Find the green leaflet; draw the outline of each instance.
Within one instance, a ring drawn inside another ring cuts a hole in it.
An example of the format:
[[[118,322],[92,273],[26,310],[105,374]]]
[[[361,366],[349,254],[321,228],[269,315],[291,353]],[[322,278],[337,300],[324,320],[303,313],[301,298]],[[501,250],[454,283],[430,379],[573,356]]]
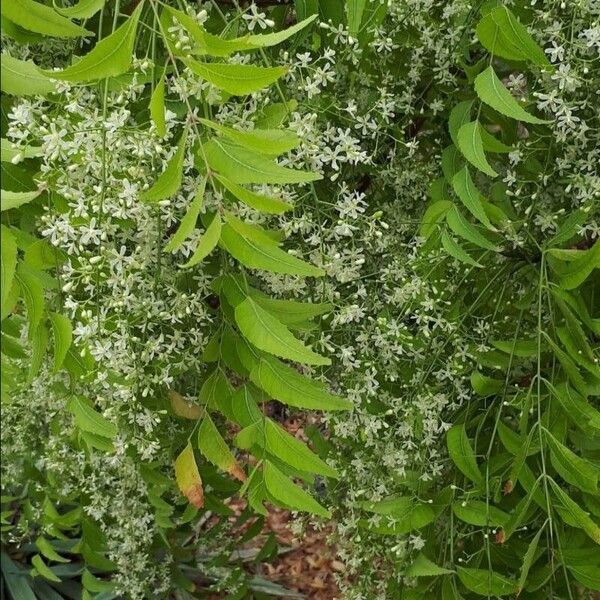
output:
[[[63,315],[52,312],[49,315],[53,331],[54,341],[54,372],[58,371],[62,365],[69,349],[72,343],[72,328],[70,320]]]
[[[366,4],[366,0],[346,0],[346,10],[349,34],[354,37],[358,35],[363,16],[364,11]]]
[[[555,507],[565,522],[574,527],[580,528],[586,532],[588,536],[598,544],[600,544],[600,528],[580,506],[568,496],[554,480],[549,477],[549,481],[555,496]]]
[[[452,141],[455,146],[458,146],[458,132],[462,126],[470,122],[470,115],[474,100],[467,100],[459,103],[450,112],[448,121],[449,131]]]
[[[10,0],[2,3],[1,8],[2,15],[6,17],[11,21],[27,30],[49,36],[65,38],[73,37],[90,36],[95,34],[83,28],[57,13],[54,9],[32,0]]]
[[[457,133],[458,147],[461,152],[466,159],[477,168],[491,177],[495,177],[498,175],[488,162],[484,152],[480,129],[479,121],[472,121],[462,126]]]
[[[198,120],[204,125],[216,131],[231,141],[244,147],[251,151],[272,156],[276,156],[288,152],[293,149],[299,144],[300,140],[294,132],[280,129],[257,129],[246,131],[242,131],[224,126],[212,121],[201,118]]]
[[[503,527],[509,519],[509,515],[496,507],[477,500],[467,500],[465,501],[457,501],[452,504],[452,509],[455,515],[462,521],[476,526],[497,527]]]
[[[460,580],[467,589],[476,594],[482,596],[506,596],[514,594],[517,590],[516,583],[501,575],[493,571],[489,571],[486,569],[477,569],[462,567],[458,567],[457,572]]]
[[[454,573],[455,571],[441,567],[433,562],[422,553],[419,553],[417,557],[407,569],[405,572],[405,576],[410,577],[428,577],[445,575]]]
[[[312,22],[318,15],[313,15],[284,30],[267,34],[248,35],[232,39],[225,39],[209,33],[192,18],[186,14],[169,7],[165,9],[190,33],[196,44],[195,53],[221,57],[228,56],[236,52],[253,50],[277,45],[289,38]]]
[[[224,211],[224,215],[227,223],[234,231],[244,238],[259,245],[269,246],[273,245],[278,247],[279,241],[277,238],[277,232],[263,229],[262,227],[243,221],[228,211]]]
[[[121,75],[129,70],[132,60],[138,22],[144,3],[140,2],[126,22],[125,22],[110,35],[98,42],[94,48],[77,62],[61,71],[43,71],[43,73],[52,78],[74,82],[83,82]]]
[[[151,96],[149,107],[151,118],[156,128],[158,135],[162,138],[164,138],[167,132],[165,118],[165,106],[164,102],[165,88],[165,80],[166,66]]]
[[[596,467],[586,460],[578,456],[557,440],[550,432],[546,430],[545,436],[550,448],[551,463],[561,477],[567,482],[581,490],[594,494],[598,494],[598,472]]]
[[[540,119],[529,113],[523,109],[512,95],[505,87],[495,73],[494,69],[491,66],[477,76],[474,83],[475,90],[479,98],[484,102],[500,113],[514,119],[533,124],[546,124],[552,121]]]
[[[480,193],[473,181],[470,175],[469,170],[466,164],[459,172],[455,174],[452,180],[452,185],[456,194],[470,213],[481,223],[490,230],[495,230],[488,218],[483,206]]]
[[[237,260],[246,267],[265,270],[273,272],[293,275],[312,276],[318,277],[324,275],[324,271],[291,255],[272,244],[259,244],[237,233],[229,224],[225,224],[221,232],[220,243],[225,250]]]
[[[96,577],[88,570],[84,569],[81,580],[84,587],[87,591],[100,594],[114,591],[115,584],[111,582],[100,579]]]
[[[447,445],[450,456],[454,463],[462,473],[479,487],[483,487],[484,481],[476,461],[475,454],[468,438],[464,425],[460,424],[450,428],[447,433]]]
[[[117,428],[113,423],[109,421],[93,408],[91,402],[79,396],[73,396],[69,402],[68,407],[69,411],[74,415],[76,425],[82,430],[106,438],[113,439],[117,434]]]
[[[41,156],[42,148],[40,147],[26,146],[22,147],[14,146],[10,140],[3,138],[0,141],[1,147],[0,145],[1,151],[0,160],[3,162],[19,162],[24,159]]]
[[[365,502],[360,505],[365,510],[376,514],[385,515],[393,518],[394,522],[392,526],[384,525],[374,526],[366,525],[368,529],[378,533],[390,535],[402,535],[414,530],[422,528],[435,520],[436,515],[431,507],[414,498],[394,496],[375,503],[371,502]]]
[[[562,270],[559,275],[560,285],[563,289],[570,290],[579,287],[589,276],[594,269],[600,269],[600,240],[596,240],[593,246],[587,250],[583,251]]]
[[[33,331],[31,338],[32,346],[28,377],[28,382],[31,383],[34,379],[42,365],[46,352],[48,340],[48,330],[45,324],[41,321]]]
[[[140,200],[147,202],[157,202],[173,196],[180,188],[182,179],[188,129],[186,127],[178,143],[177,149],[175,153],[168,162],[166,167],[154,184],[154,185],[140,195]]]
[[[246,480],[246,475],[239,465],[216,427],[208,412],[204,417],[198,430],[198,446],[201,453],[211,462],[223,470],[229,473],[241,481]]]
[[[581,565],[575,566],[567,565],[567,567],[577,581],[590,590],[600,591],[600,567],[593,565]]]
[[[488,250],[497,251],[496,245],[481,234],[475,226],[465,219],[459,210],[455,206],[446,213],[446,221],[451,230],[457,235],[470,242],[480,247]]]
[[[255,290],[251,289],[250,294],[257,303],[284,324],[294,324],[309,320],[315,317],[331,311],[333,306],[327,303],[318,303],[314,304],[308,303],[304,303],[288,300],[273,299]]]
[[[5,311],[5,304],[7,303],[16,271],[18,250],[16,240],[9,228],[4,225],[1,225],[0,241],[1,245],[0,280],[2,315]]]
[[[540,537],[544,531],[545,523],[536,534],[530,543],[523,559],[523,563],[522,565],[518,584],[517,595],[523,590],[531,567],[535,561],[537,549]]]
[[[287,72],[287,67],[262,67],[253,65],[213,63],[203,63],[188,59],[182,60],[192,72],[217,87],[233,95],[245,95],[269,86]]]
[[[352,409],[352,403],[328,392],[324,385],[300,375],[295,369],[289,367],[277,359],[269,356],[262,356],[250,371],[250,380],[273,398],[291,406],[313,410],[348,410]]]
[[[219,242],[222,232],[220,215],[217,212],[206,229],[204,234],[200,239],[192,256],[188,262],[183,265],[184,268],[194,266],[200,262],[209,255]]]
[[[515,356],[528,358],[526,357],[536,356],[538,349],[538,344],[537,340],[494,340],[491,342],[494,347],[503,352],[509,354],[514,354]]]
[[[462,167],[464,163],[463,157],[457,147],[451,144],[442,151],[442,156],[441,163],[443,173],[448,183],[451,183],[454,176]]]
[[[563,351],[544,331],[543,333],[555,355],[558,359],[567,376],[577,391],[585,397],[588,396],[587,384],[579,371],[576,365],[568,354]]]
[[[191,234],[195,229],[197,220],[203,200],[206,184],[206,178],[203,178],[199,186],[193,201],[189,206],[177,230],[164,249],[165,252],[175,252]]]
[[[246,339],[259,349],[277,356],[306,364],[323,365],[331,365],[331,360],[314,352],[293,336],[287,327],[266,311],[250,298],[247,298],[235,308],[235,319],[240,330]]]
[[[300,183],[318,180],[323,177],[319,174],[295,170],[280,166],[267,156],[254,153],[241,146],[232,143],[226,140],[213,138],[204,145],[204,153],[209,166],[216,172],[237,184],[258,183],[282,184],[289,183]]]
[[[591,434],[600,432],[600,413],[588,402],[566,383],[562,383],[554,389],[553,385],[550,389],[557,400],[566,416],[578,427],[587,433]]]
[[[300,470],[320,474],[327,477],[339,478],[337,472],[315,454],[303,443],[276,424],[270,419],[266,419],[264,425],[264,433],[266,442],[265,449],[272,454],[286,463]]]
[[[429,205],[421,220],[421,225],[419,233],[421,236],[427,239],[435,230],[438,224],[444,217],[447,212],[454,204],[449,200],[439,200]]]
[[[49,581],[60,583],[61,579],[45,564],[43,560],[39,554],[35,554],[31,559],[31,563],[37,572],[41,576]]]
[[[483,265],[478,262],[471,257],[452,237],[448,235],[447,231],[443,231],[441,237],[442,245],[447,254],[460,262],[474,266],[479,268],[483,268]]]
[[[494,55],[517,61],[530,61],[543,68],[552,68],[542,49],[538,45],[525,28],[518,20],[509,9],[503,6],[499,6],[491,11],[481,19],[476,29],[476,35],[483,46]]]
[[[470,380],[473,389],[478,395],[483,397],[496,395],[501,391],[504,386],[504,381],[485,376],[478,371],[473,371],[471,375]]]
[[[50,541],[43,537],[38,537],[35,543],[36,546],[44,557],[55,562],[66,563],[71,562],[59,554],[58,554],[52,545]]]
[[[1,190],[0,193],[0,211],[2,212],[19,207],[30,202],[40,195],[41,191],[37,190],[28,192],[16,192]]]
[[[509,146],[503,143],[494,136],[489,132],[483,126],[479,129],[482,139],[483,147],[486,152],[499,153],[509,153],[513,151],[514,147]]]
[[[16,278],[19,285],[26,308],[29,325],[29,330],[31,336],[42,318],[44,312],[45,306],[43,288],[39,280],[33,272],[21,263],[18,267],[16,273]]]
[[[215,174],[216,179],[234,196],[242,202],[259,211],[274,214],[281,214],[292,209],[291,205],[277,198],[262,195],[246,189],[240,186],[219,174]]]
[[[56,6],[55,0],[53,0],[55,10],[62,15],[69,18],[82,19],[87,19],[91,17],[103,8],[106,0],[81,0],[72,6],[66,7],[62,7]]]
[[[270,462],[266,460],[263,467],[263,476],[267,492],[276,500],[288,508],[309,512],[325,518],[330,518],[331,514],[317,502],[306,492],[301,488],[296,485]]]

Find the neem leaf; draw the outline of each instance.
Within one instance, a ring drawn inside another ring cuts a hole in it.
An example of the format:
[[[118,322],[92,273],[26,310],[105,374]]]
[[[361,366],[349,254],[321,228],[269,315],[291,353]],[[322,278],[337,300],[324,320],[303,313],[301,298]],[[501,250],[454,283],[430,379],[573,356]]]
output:
[[[215,130],[222,135],[232,141],[246,148],[251,151],[272,156],[277,156],[293,149],[299,144],[300,139],[294,132],[280,129],[255,129],[247,131],[242,131],[227,127],[207,119],[200,118],[199,121],[208,127]]]
[[[210,223],[206,229],[204,234],[200,239],[192,256],[188,262],[183,265],[184,268],[194,266],[206,258],[218,244],[221,237],[222,229],[221,219],[218,213],[215,213]]]
[[[330,393],[323,384],[307,378],[274,357],[263,356],[254,366],[250,372],[250,380],[273,398],[291,406],[313,410],[350,410],[354,405],[350,402]]]
[[[447,445],[450,456],[457,468],[469,479],[479,487],[482,487],[484,482],[476,461],[475,454],[468,438],[464,425],[460,424],[450,428],[447,433]]]
[[[94,409],[90,401],[78,396],[73,396],[69,402],[68,407],[69,411],[74,415],[76,425],[82,430],[106,438],[113,439],[117,434],[117,427],[111,422]]]
[[[532,115],[523,109],[512,95],[505,87],[495,73],[494,69],[490,66],[476,77],[474,84],[475,90],[479,98],[484,102],[500,113],[514,119],[533,124],[546,124],[552,122],[550,121],[541,119]]]
[[[41,575],[43,578],[53,582],[60,583],[61,579],[45,564],[43,560],[39,554],[35,554],[31,559],[31,563],[39,575]]]
[[[264,482],[268,493],[278,502],[291,509],[309,512],[329,519],[331,516],[330,512],[323,507],[306,492],[301,488],[296,485],[269,461],[265,461],[263,469]]]
[[[436,228],[437,224],[442,220],[450,208],[452,208],[453,204],[450,200],[443,200],[443,199],[432,203],[426,210],[421,220],[421,227],[419,233],[423,238],[429,238],[432,233]]]
[[[222,227],[220,242],[222,246],[228,253],[245,266],[257,269],[286,274],[318,277],[324,275],[324,271],[291,255],[272,244],[259,244],[254,241],[242,236],[233,229],[228,223]]]
[[[66,563],[70,562],[70,560],[62,556],[57,552],[53,546],[50,541],[43,537],[38,537],[35,543],[36,546],[40,551],[46,558],[55,562]]]
[[[189,441],[184,449],[175,460],[175,471],[177,484],[181,492],[187,497],[189,502],[197,508],[202,508],[204,504],[204,495],[202,482],[195,459],[192,446]]]
[[[442,245],[447,254],[459,261],[479,268],[483,268],[483,266],[469,255],[446,231],[443,231],[441,237]]]
[[[481,195],[474,183],[470,175],[469,170],[466,164],[459,172],[455,174],[452,180],[452,185],[456,194],[472,215],[486,227],[491,230],[495,230],[488,218],[483,206],[481,199]]]
[[[563,289],[570,290],[579,287],[589,276],[594,269],[600,269],[600,240],[597,240],[592,247],[579,253],[577,257],[568,264],[560,273],[560,285]]]
[[[457,135],[458,147],[461,152],[466,159],[477,168],[491,177],[495,177],[498,175],[489,164],[485,155],[478,121],[472,121],[462,126],[459,130]]]
[[[294,360],[301,363],[319,365],[331,365],[331,360],[314,352],[295,337],[288,328],[260,306],[251,298],[247,298],[235,308],[235,319],[240,330],[246,339],[259,349],[283,358]]]
[[[58,371],[62,365],[69,349],[72,343],[72,328],[70,320],[66,316],[57,313],[51,312],[49,316],[52,325],[54,340],[54,372]]]
[[[422,552],[417,557],[407,569],[404,574],[408,577],[425,577],[438,576],[455,573],[455,571],[441,567],[436,564],[426,557]]]
[[[165,78],[166,68],[165,68],[151,96],[149,107],[151,118],[155,125],[158,134],[161,138],[165,137],[167,132],[165,118],[165,106],[164,102],[165,86]]]
[[[2,212],[19,207],[30,202],[41,194],[40,190],[25,192],[16,192],[4,190],[0,190],[0,211]]]
[[[242,202],[259,211],[274,214],[281,214],[292,209],[291,205],[277,198],[259,194],[242,187],[223,176],[215,173],[214,175],[219,182],[234,196]]]
[[[142,1],[128,19],[110,35],[98,42],[91,51],[74,64],[61,71],[43,71],[44,74],[52,78],[74,82],[84,82],[118,76],[128,71],[131,65],[138,22],[144,3]]]
[[[168,392],[168,396],[172,410],[176,416],[193,420],[198,420],[204,413],[204,409],[198,405],[187,402],[179,393],[171,389]]]
[[[211,462],[234,477],[243,482],[247,478],[245,473],[238,463],[225,442],[208,413],[207,413],[202,421],[198,430],[198,446],[202,454]]]
[[[285,324],[294,324],[303,322],[311,319],[315,317],[331,311],[333,307],[330,303],[305,303],[289,300],[274,299],[251,288],[250,294],[256,302],[280,321]]]
[[[90,36],[94,34],[57,13],[54,9],[32,0],[9,0],[2,3],[1,9],[2,15],[11,21],[27,30],[45,35],[63,38]]]
[[[474,100],[467,100],[461,102],[451,109],[448,121],[449,131],[451,138],[455,146],[458,146],[458,132],[462,126],[470,122],[470,115]]]
[[[22,263],[20,263],[16,271],[16,278],[20,288],[24,302],[26,307],[30,333],[34,332],[43,315],[45,306],[43,287],[35,274]]]
[[[91,17],[103,8],[106,0],[80,0],[76,4],[68,7],[58,7],[55,3],[54,8],[57,12],[66,17],[78,19],[87,19]]]
[[[273,184],[298,183],[308,182],[323,179],[320,174],[296,170],[280,166],[267,156],[252,152],[245,148],[221,138],[213,138],[204,145],[204,155],[211,169],[237,184],[258,183],[269,183]]]
[[[338,478],[339,476],[336,471],[316,455],[304,444],[275,423],[270,419],[265,419],[264,432],[266,442],[265,449],[284,462],[302,471],[310,472],[320,474],[327,477]]]
[[[366,0],[346,0],[346,9],[348,26],[348,30],[351,36],[355,37],[358,35],[363,16],[364,11],[366,4]]]
[[[459,578],[465,587],[472,592],[478,595],[490,597],[491,596],[505,596],[514,594],[517,590],[517,586],[515,582],[493,571],[486,569],[477,569],[462,567],[458,567],[457,571]]]
[[[9,296],[16,271],[18,250],[16,240],[9,228],[1,224],[0,244],[1,242],[1,262],[0,277],[2,314],[4,314],[4,308]]]
[[[464,501],[457,501],[452,504],[452,509],[455,515],[461,520],[467,523],[478,526],[496,527],[505,525],[509,519],[509,515],[496,507],[477,500],[468,500]]]
[[[269,86],[287,72],[287,67],[262,67],[253,65],[239,64],[205,63],[185,58],[184,62],[191,71],[215,86],[233,95],[245,95]]]
[[[182,179],[188,129],[186,127],[179,141],[176,151],[167,164],[166,168],[157,179],[154,185],[140,195],[140,200],[148,202],[156,202],[167,198],[174,195],[180,188]]]
[[[42,148],[38,146],[24,146],[20,147],[5,138],[1,138],[0,143],[1,152],[0,159],[3,162],[13,162],[11,161],[19,162],[23,159],[38,157],[42,155]]]
[[[451,230],[457,235],[470,242],[480,247],[488,250],[497,251],[496,245],[479,232],[477,228],[465,218],[455,206],[446,213],[446,221]]]
[[[206,183],[206,178],[203,178],[199,186],[193,201],[189,206],[177,230],[164,249],[165,252],[175,252],[191,234],[194,231],[202,203],[204,195]]]

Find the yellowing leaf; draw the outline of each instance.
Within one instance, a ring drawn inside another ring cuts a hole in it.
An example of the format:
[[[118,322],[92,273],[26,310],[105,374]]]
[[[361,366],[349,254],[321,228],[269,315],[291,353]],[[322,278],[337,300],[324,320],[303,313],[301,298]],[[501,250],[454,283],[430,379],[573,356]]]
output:
[[[250,298],[247,298],[235,308],[235,319],[240,330],[246,339],[259,349],[280,357],[308,364],[321,365],[331,365],[331,360],[314,352],[292,335],[288,328],[271,315]]]
[[[174,390],[171,389],[167,391],[171,407],[175,415],[187,419],[198,420],[204,413],[204,409],[198,405],[187,402],[181,395]]]
[[[226,444],[211,418],[207,412],[198,430],[198,446],[202,454],[211,462],[237,479],[243,482],[247,478],[246,474],[240,466]]]
[[[533,124],[544,124],[552,122],[534,116],[523,109],[512,95],[505,87],[495,73],[494,69],[490,66],[476,77],[474,84],[475,90],[480,99],[487,104],[500,113],[514,119]]]
[[[93,35],[93,33],[83,28],[57,13],[54,9],[32,0],[8,0],[2,3],[1,8],[2,15],[11,21],[27,30],[49,36],[64,38],[87,36]]]
[[[167,164],[166,168],[157,179],[154,185],[140,195],[141,200],[147,202],[157,202],[173,196],[180,188],[182,179],[188,129],[185,129],[179,141],[176,151]]]
[[[182,494],[186,496],[191,504],[197,508],[202,508],[204,504],[204,495],[201,477],[196,463],[192,446],[189,441],[187,445],[177,458],[175,462],[175,471],[177,484]]]
[[[287,67],[262,67],[253,65],[214,63],[204,63],[185,58],[184,62],[191,71],[215,86],[233,95],[245,95],[269,86],[287,72]]]
[[[110,35],[99,41],[93,49],[74,64],[61,71],[44,71],[50,78],[76,82],[83,82],[117,76],[128,71],[131,65],[138,22],[144,4],[142,1],[127,20]]]

